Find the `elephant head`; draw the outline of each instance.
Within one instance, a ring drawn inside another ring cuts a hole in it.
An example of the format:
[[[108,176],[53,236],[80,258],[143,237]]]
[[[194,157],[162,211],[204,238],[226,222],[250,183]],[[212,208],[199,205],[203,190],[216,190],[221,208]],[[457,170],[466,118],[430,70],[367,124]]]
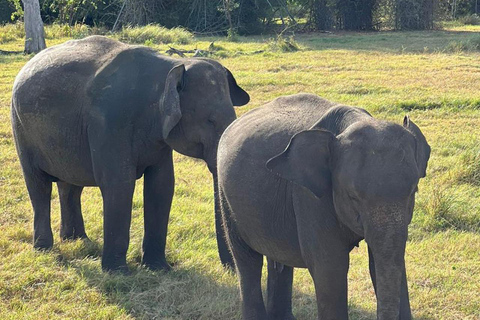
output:
[[[162,113],[162,136],[173,149],[187,156],[204,159],[213,174],[216,170],[216,149],[221,135],[230,123],[234,121],[236,117],[233,107],[247,104],[250,96],[241,88],[237,84],[231,72],[216,61],[208,59],[192,59],[171,69],[166,80],[164,93],[161,99],[160,106]]]
[[[221,135],[226,128],[236,117],[233,107],[247,104],[250,96],[239,87],[230,71],[214,60],[208,59],[189,59],[177,60],[164,57],[154,51],[144,47],[131,47],[120,52],[97,72],[90,86],[90,93],[94,104],[106,104],[114,110],[116,105],[148,105],[151,111],[152,139],[164,141],[176,151],[188,156],[204,159],[212,173],[216,166],[216,148]]]
[[[160,105],[162,124],[162,137],[174,150],[188,156],[204,159],[213,176],[215,205],[216,234],[219,253],[222,264],[233,269],[234,263],[226,243],[223,228],[221,224],[221,217],[218,194],[217,173],[217,167],[216,163],[218,143],[223,132],[236,117],[233,107],[247,104],[250,96],[241,88],[237,84],[235,79],[229,70],[225,68],[217,62],[209,59],[195,59],[174,67],[169,73],[166,81],[164,93],[161,99]]]
[[[412,217],[417,186],[419,179],[424,177],[430,153],[430,148],[419,128],[406,117],[402,126],[369,118],[352,124],[337,136],[328,131],[314,129],[301,132],[293,136],[285,151],[267,162],[267,168],[287,179],[309,190],[318,198],[329,197],[333,202],[337,219],[355,233],[365,239],[375,262],[377,305],[377,319],[398,319],[400,312],[401,291],[406,288],[404,255],[409,223]],[[408,291],[405,297],[408,304]]]

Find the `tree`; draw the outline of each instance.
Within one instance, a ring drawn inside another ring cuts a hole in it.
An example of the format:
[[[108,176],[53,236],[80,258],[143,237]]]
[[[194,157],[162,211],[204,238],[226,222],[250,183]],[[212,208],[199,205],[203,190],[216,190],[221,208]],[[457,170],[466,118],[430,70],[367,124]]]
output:
[[[25,41],[25,53],[36,53],[46,48],[44,29],[42,20],[40,14],[40,9],[39,0],[22,0],[24,8],[24,22],[26,38]]]
[[[435,4],[434,0],[396,0],[395,13],[395,29],[400,30],[428,29],[432,29],[434,25],[434,10]]]

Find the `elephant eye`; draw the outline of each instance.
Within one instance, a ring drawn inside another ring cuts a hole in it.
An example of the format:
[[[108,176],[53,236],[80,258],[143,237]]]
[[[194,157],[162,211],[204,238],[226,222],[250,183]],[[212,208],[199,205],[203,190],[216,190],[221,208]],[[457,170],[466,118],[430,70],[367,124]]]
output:
[[[211,120],[213,119],[208,119],[207,121],[208,125],[212,126],[215,131],[217,131],[217,129],[215,121]]]

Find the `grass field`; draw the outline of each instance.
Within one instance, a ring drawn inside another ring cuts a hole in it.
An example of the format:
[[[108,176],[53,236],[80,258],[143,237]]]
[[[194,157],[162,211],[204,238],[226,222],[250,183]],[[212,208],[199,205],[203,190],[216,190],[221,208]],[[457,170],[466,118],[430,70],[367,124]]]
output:
[[[238,116],[280,95],[302,92],[315,93],[332,100],[366,108],[376,117],[400,123],[406,113],[422,128],[432,148],[427,177],[421,181],[406,254],[407,270],[413,315],[417,319],[480,319],[480,27],[456,27],[441,31],[313,34],[300,35],[295,38],[301,50],[294,52],[272,51],[272,41],[267,37],[240,38],[235,43],[219,38],[196,38],[171,44],[174,48],[207,49],[213,39],[217,48],[215,56],[234,73],[238,82],[252,97],[250,105],[237,109]],[[59,204],[56,189],[53,196],[52,223],[56,241],[52,251],[40,254],[32,249],[32,212],[13,142],[9,116],[11,93],[14,77],[31,56],[15,54],[0,56],[0,319],[240,319],[240,308],[236,277],[222,269],[216,251],[213,214],[212,182],[204,163],[175,154],[176,189],[169,228],[167,257],[174,268],[169,274],[151,272],[140,267],[143,216],[142,181],[138,182],[134,199],[130,249],[126,260],[133,271],[131,277],[101,273],[100,260],[102,241],[102,204],[99,189],[85,188],[82,200],[87,232],[92,242],[75,241],[59,242]],[[369,278],[366,245],[352,250],[349,278],[349,301],[351,320],[375,319],[375,297]],[[315,319],[316,309],[312,280],[306,270],[296,270],[294,288],[294,313],[299,320]],[[9,38],[4,26],[0,31],[0,50],[23,50],[23,40],[14,35]],[[66,41],[67,37],[51,35],[47,41],[48,46]],[[169,47],[147,39],[146,43],[163,52]]]

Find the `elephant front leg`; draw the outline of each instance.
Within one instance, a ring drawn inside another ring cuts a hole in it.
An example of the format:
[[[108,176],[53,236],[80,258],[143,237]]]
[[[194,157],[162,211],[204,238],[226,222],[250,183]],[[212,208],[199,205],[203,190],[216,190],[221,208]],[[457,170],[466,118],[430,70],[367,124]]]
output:
[[[172,200],[174,192],[174,174],[171,148],[164,153],[160,163],[147,168],[144,173],[144,231],[142,264],[153,270],[169,270],[170,266],[166,260],[165,251],[168,223]]]
[[[318,319],[325,320],[348,320],[347,287],[347,276],[349,265],[349,243],[344,235],[344,229],[340,228],[336,219],[332,199],[326,196],[321,199],[316,198],[313,194],[296,187],[293,198],[297,224],[298,236],[303,258],[314,281],[318,310]]]
[[[295,320],[292,311],[292,294],[293,272],[293,267],[286,266],[267,258],[268,268],[267,295],[267,309],[268,319],[273,320]]]
[[[102,269],[106,271],[118,271],[128,273],[128,268],[126,262],[126,255],[129,244],[129,235],[131,219],[132,201],[135,184],[135,180],[132,181],[102,186],[101,188],[104,204],[104,243],[102,259]]]
[[[312,267],[309,270],[314,280],[317,303],[318,311],[318,319],[325,320],[348,320],[347,287],[347,277],[349,261],[347,252],[340,255],[338,253],[330,257],[325,257],[324,261],[317,263]]]

